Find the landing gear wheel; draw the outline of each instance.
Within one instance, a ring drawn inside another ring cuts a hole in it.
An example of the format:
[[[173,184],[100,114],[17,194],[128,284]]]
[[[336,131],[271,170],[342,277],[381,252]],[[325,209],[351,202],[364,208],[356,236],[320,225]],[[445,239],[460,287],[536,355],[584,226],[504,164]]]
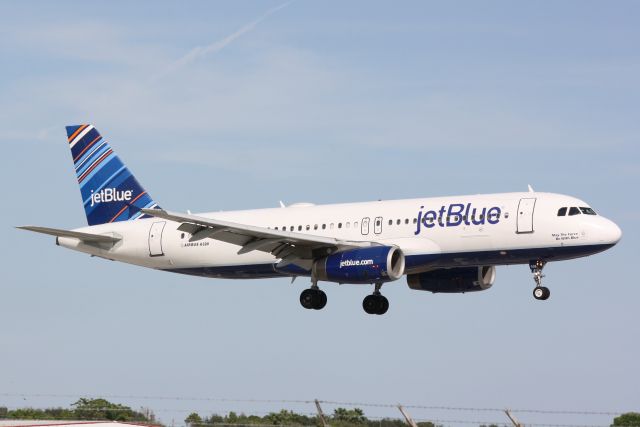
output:
[[[376,314],[377,304],[377,299],[375,295],[367,295],[363,300],[363,307],[364,311],[368,314]]]
[[[300,295],[300,304],[306,309],[312,309],[314,306],[314,290],[312,289],[305,289]]]
[[[377,295],[373,294],[368,296],[364,298],[363,303],[363,307],[364,311],[368,314],[373,314],[380,315],[385,314],[388,310],[389,306],[389,302],[387,298],[381,295]]]
[[[547,287],[537,286],[538,287],[534,288],[533,295],[535,299],[540,300],[547,300],[550,296],[550,291]]]
[[[535,299],[540,300],[547,300],[550,296],[550,290],[546,287],[542,286],[542,278],[545,276],[541,273],[547,261],[540,260],[530,261],[529,265],[532,273],[533,273],[534,279],[536,286],[533,291],[533,295]]]
[[[319,289],[310,288],[303,291],[300,295],[300,302],[302,306],[306,309],[312,309],[319,310],[325,307],[327,302],[327,298],[326,293]]]
[[[387,298],[381,295],[379,296],[378,309],[378,310],[376,314],[381,315],[385,314],[388,310],[389,306],[389,302]]]
[[[327,297],[325,292],[321,290],[317,289],[316,292],[314,304],[313,308],[316,310],[320,310],[324,308],[326,306],[327,302]]]

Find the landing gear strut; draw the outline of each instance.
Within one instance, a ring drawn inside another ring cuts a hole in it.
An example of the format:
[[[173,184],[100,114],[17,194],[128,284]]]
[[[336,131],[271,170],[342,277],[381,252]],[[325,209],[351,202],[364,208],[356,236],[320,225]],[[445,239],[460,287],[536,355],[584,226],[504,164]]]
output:
[[[535,299],[540,300],[547,300],[550,296],[550,290],[546,287],[542,286],[542,278],[545,276],[541,273],[547,261],[539,260],[535,261],[531,261],[529,265],[532,273],[533,273],[534,279],[536,286],[533,291],[533,295]]]
[[[387,298],[380,294],[380,289],[383,283],[376,283],[374,293],[365,297],[363,301],[363,307],[364,311],[368,314],[374,314],[381,315],[387,312],[389,306],[389,302]]]
[[[327,298],[326,293],[319,289],[315,281],[310,288],[303,291],[300,295],[300,302],[303,307],[307,309],[311,309],[320,310],[325,307],[327,302]]]

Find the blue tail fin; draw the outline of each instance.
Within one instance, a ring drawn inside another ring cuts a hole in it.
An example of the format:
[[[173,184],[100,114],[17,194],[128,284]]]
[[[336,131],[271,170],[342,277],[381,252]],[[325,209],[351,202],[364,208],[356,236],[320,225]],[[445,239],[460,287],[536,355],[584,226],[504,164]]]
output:
[[[146,216],[139,209],[157,207],[156,203],[137,181],[133,175],[92,125],[85,124],[66,127],[67,134],[78,182],[80,186],[81,193],[88,224],[93,225],[120,221],[133,220]]]

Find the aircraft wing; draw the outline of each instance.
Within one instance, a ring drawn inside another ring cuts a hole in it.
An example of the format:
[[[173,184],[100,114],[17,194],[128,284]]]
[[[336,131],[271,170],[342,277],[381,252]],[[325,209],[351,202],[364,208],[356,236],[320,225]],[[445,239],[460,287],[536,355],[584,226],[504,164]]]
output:
[[[36,226],[18,226],[16,228],[59,237],[67,237],[76,238],[84,242],[103,243],[112,243],[119,242],[120,238],[104,235],[80,232],[68,230],[44,227]]]
[[[240,246],[237,254],[242,254],[257,250],[270,253],[281,259],[278,266],[283,267],[289,264],[295,264],[304,268],[310,268],[313,259],[340,250],[379,245],[375,242],[363,241],[347,241],[333,238],[273,229],[186,214],[170,212],[159,209],[142,209],[143,213],[160,218],[181,223],[178,230],[187,232],[191,234],[190,242],[209,238],[222,241]]]

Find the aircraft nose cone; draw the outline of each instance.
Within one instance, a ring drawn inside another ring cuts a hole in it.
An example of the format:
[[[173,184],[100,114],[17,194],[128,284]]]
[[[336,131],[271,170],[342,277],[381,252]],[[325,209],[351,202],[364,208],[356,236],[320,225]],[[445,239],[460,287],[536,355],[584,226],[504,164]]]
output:
[[[610,224],[607,226],[608,237],[611,243],[614,244],[618,243],[622,236],[622,232],[619,226],[612,221],[609,221]]]
[[[603,217],[594,217],[590,218],[589,227],[589,233],[594,242],[595,243],[609,245],[616,245],[622,236],[622,230],[612,221]]]

